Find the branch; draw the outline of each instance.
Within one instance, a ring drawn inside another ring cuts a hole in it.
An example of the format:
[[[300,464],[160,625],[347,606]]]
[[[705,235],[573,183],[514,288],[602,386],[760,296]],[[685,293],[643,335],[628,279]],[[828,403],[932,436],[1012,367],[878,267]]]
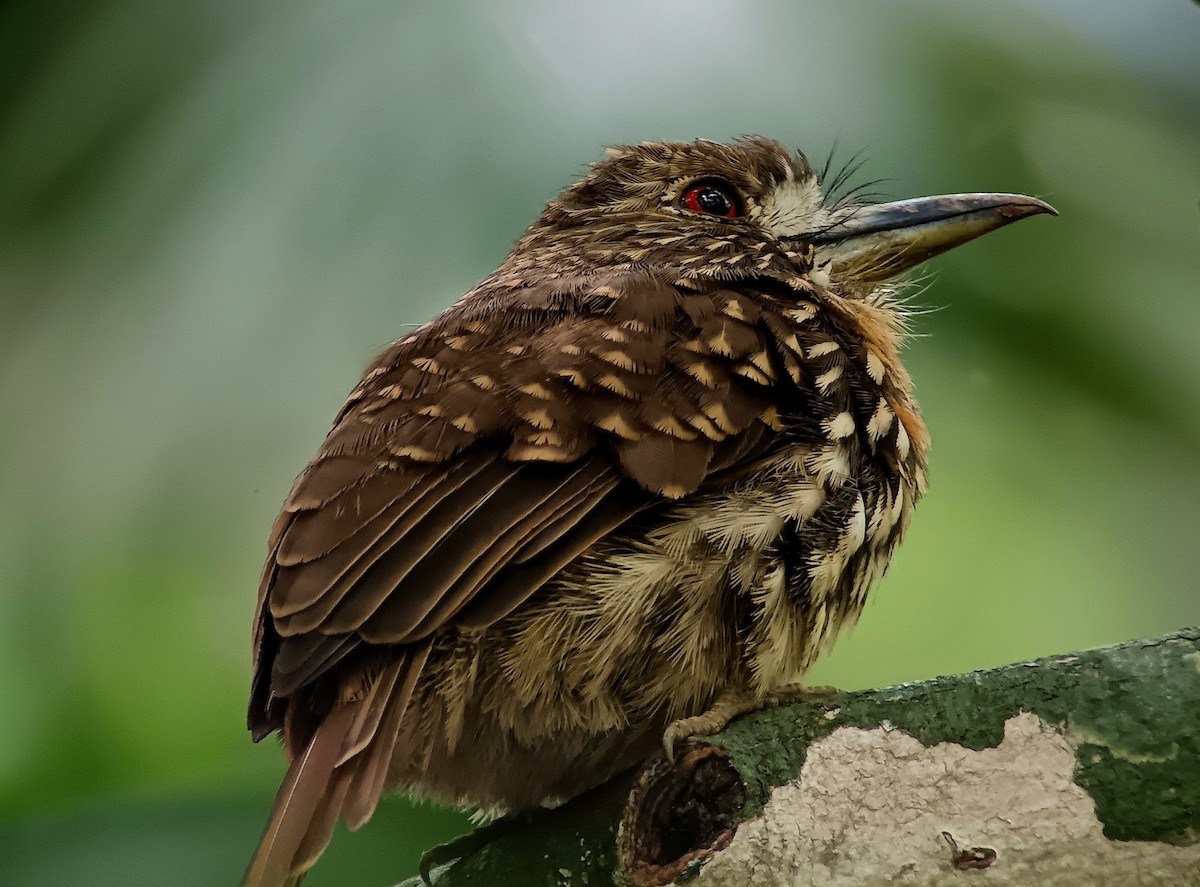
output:
[[[786,884],[867,887],[888,884],[922,887],[963,883],[964,876],[979,885],[1200,885],[1200,631],[1199,627],[1159,638],[990,670],[765,710],[743,717],[715,736],[690,741],[671,764],[663,760],[507,830],[477,853],[434,871],[435,887],[494,885],[621,885],[649,887],[685,880],[695,887]],[[963,875],[967,870],[986,870],[986,876]],[[420,887],[419,878],[399,887]]]

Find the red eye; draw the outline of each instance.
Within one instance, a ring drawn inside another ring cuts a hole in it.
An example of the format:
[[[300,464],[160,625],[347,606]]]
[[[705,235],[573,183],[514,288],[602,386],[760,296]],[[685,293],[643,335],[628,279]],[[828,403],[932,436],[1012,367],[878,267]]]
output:
[[[728,183],[708,181],[690,186],[683,195],[682,202],[685,207],[694,212],[714,215],[729,218],[735,218],[741,214],[740,205],[736,197],[736,191]]]

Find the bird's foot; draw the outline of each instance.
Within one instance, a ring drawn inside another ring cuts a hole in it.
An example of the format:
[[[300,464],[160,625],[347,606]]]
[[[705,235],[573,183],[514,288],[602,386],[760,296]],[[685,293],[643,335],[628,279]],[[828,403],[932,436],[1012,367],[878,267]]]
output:
[[[671,722],[663,734],[663,747],[668,760],[674,760],[674,746],[678,740],[694,736],[710,736],[723,730],[729,722],[740,715],[770,707],[820,699],[841,693],[837,688],[830,686],[807,687],[795,682],[761,696],[754,695],[744,690],[731,690],[723,692],[705,713]]]

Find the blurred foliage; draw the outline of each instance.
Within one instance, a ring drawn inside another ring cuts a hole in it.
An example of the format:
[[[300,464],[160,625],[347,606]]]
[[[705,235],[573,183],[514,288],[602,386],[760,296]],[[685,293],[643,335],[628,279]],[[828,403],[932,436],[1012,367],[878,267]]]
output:
[[[523,226],[609,142],[763,133],[835,159],[866,145],[864,179],[883,177],[892,196],[968,190],[1021,190],[1054,202],[1062,218],[1031,220],[931,263],[910,362],[935,439],[931,492],[861,623],[819,666],[813,680],[854,689],[1156,634],[1200,620],[1196,597],[1200,484],[1200,104],[1200,12],[1182,0],[830,4],[810,2],[400,3],[77,0],[53,5],[15,0],[0,8],[0,711],[0,883],[24,885],[233,884],[253,847],[283,766],[276,748],[251,746],[243,730],[250,618],[266,532],[283,496],[372,351],[447,305],[496,264]],[[463,816],[389,801],[360,835],[342,835],[306,884],[390,884],[413,872],[418,850],[465,827]]]

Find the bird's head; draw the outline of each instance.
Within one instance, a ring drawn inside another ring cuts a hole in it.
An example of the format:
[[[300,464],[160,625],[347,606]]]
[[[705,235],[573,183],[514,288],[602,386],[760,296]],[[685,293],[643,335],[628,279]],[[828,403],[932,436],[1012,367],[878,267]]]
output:
[[[945,195],[871,205],[831,199],[822,188],[821,177],[801,155],[772,140],[752,136],[727,145],[709,141],[648,143],[610,148],[583,179],[555,198],[516,246],[507,264],[509,271],[570,274],[617,267],[645,267],[680,277],[726,280],[771,277],[794,280],[800,274],[843,294],[867,296],[889,279],[931,257],[1025,216],[1054,211],[1046,203],[1023,195],[993,193]]]

